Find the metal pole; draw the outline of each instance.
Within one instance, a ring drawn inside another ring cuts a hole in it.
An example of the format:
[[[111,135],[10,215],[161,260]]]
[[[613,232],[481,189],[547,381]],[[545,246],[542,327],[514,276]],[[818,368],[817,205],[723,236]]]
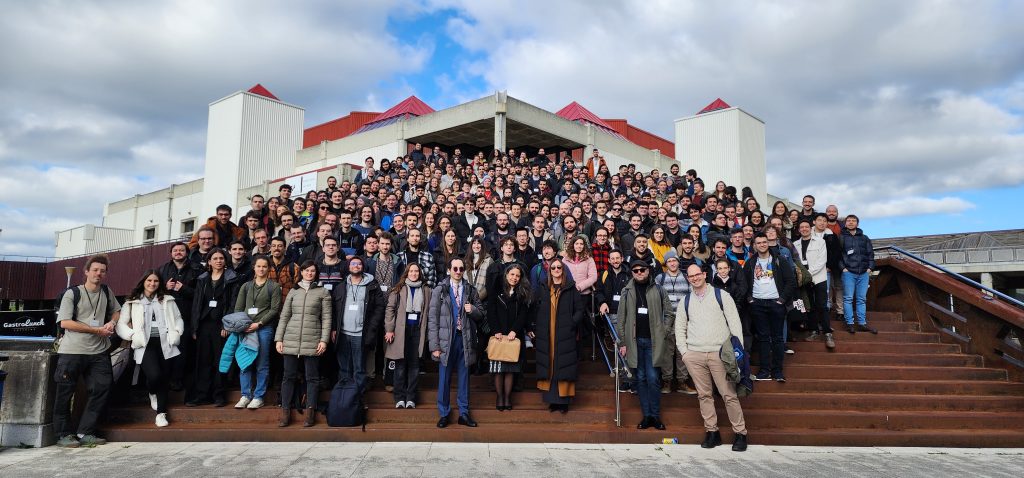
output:
[[[596,361],[597,335],[596,322],[596,313],[594,300],[594,294],[592,293],[590,294],[591,300],[591,312],[590,317],[591,321],[592,343],[592,355],[591,360]]]
[[[618,341],[616,338],[613,342],[614,348],[614,361],[615,391],[615,422],[617,427],[622,427],[621,418],[620,376],[619,347]]]

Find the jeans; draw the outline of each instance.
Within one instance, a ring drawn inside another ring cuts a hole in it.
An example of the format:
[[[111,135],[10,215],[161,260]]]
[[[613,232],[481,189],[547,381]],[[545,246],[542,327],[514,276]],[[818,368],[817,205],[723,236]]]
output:
[[[420,364],[419,357],[419,342],[421,329],[419,325],[415,326],[406,325],[405,330],[404,359],[396,361],[393,383],[394,397],[395,401],[416,401],[416,394],[418,386]]]
[[[156,395],[157,399],[157,413],[167,413],[168,387],[169,385],[168,380],[170,375],[171,361],[164,359],[160,337],[150,337],[146,347],[141,365],[142,372],[146,379],[146,386],[149,394]]]
[[[458,391],[457,400],[460,416],[469,416],[469,373],[468,366],[465,362],[465,353],[462,332],[460,331],[453,336],[448,356],[448,365],[439,365],[439,380],[437,396],[437,405],[440,417],[447,417],[450,413],[450,391],[452,372],[458,373]]]
[[[866,272],[858,274],[847,271],[842,272],[843,283],[845,320],[847,325],[852,325],[856,317],[856,324],[866,325],[866,295],[868,290],[870,275]],[[854,311],[854,298],[856,298],[856,308]]]
[[[240,383],[242,396],[261,399],[263,398],[267,390],[270,368],[270,356],[273,346],[274,328],[270,326],[262,326],[256,331],[259,342],[259,351],[256,360],[246,369],[240,372]],[[253,390],[253,384],[255,378],[255,390]]]
[[[290,409],[295,405],[294,394],[295,385],[298,375],[299,361],[303,362],[305,368],[306,390],[306,398],[305,403],[307,408],[317,407],[320,377],[318,368],[319,356],[304,356],[284,355],[283,360],[283,379],[281,393],[281,408]]]
[[[636,387],[644,417],[660,417],[660,381],[661,373],[653,364],[653,347],[651,338],[637,338],[637,367],[634,371],[635,378],[634,387]]]
[[[754,299],[751,304],[751,315],[759,346],[760,370],[769,370],[773,374],[782,374],[785,349],[783,335],[786,313],[785,306],[772,299]]]
[[[76,389],[79,377],[84,375],[88,397],[78,427],[78,433],[82,435],[95,434],[97,422],[104,411],[112,383],[112,371],[110,355],[104,353],[92,355],[80,354],[59,354],[54,376],[56,386],[53,416],[53,428],[58,438],[75,433],[70,429],[71,421],[71,401]],[[87,397],[77,397],[82,399]]]
[[[337,353],[339,370],[338,375],[339,382],[345,382],[354,380],[360,391],[364,391],[366,382],[365,359],[362,344],[362,335],[356,336],[339,333],[337,339]]]

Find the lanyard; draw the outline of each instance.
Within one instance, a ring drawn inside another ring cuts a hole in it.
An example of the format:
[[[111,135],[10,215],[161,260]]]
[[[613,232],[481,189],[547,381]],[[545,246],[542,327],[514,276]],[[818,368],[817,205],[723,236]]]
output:
[[[93,311],[93,319],[96,320],[99,318],[97,317],[98,311],[98,307],[100,304],[100,300],[98,296],[102,291],[102,289],[97,292],[97,298],[94,305],[91,295],[87,289],[83,287],[86,293],[86,296]]]

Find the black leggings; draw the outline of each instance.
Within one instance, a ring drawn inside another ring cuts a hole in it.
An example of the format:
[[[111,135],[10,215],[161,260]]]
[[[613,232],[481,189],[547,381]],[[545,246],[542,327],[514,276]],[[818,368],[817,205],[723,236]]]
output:
[[[300,360],[303,362],[305,370],[306,388],[306,407],[311,408],[316,407],[318,402],[318,397],[320,376],[318,366],[319,368],[320,356],[305,356],[283,355],[283,361],[284,375],[281,394],[282,408],[287,409],[292,408],[295,389],[295,383],[298,377],[298,368]]]
[[[146,378],[147,393],[156,395],[157,399],[157,413],[167,413],[168,389],[168,381],[170,374],[170,370],[171,362],[163,358],[163,352],[160,337],[150,337],[146,347],[141,365],[141,370]]]

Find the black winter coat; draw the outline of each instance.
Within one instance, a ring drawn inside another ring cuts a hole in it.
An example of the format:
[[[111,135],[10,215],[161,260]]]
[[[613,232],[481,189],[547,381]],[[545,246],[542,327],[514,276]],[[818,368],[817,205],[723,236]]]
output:
[[[215,323],[217,328],[222,328],[221,319],[226,315],[233,312],[239,290],[243,283],[235,272],[230,269],[226,269],[215,287],[210,272],[204,272],[198,277],[192,305],[192,334],[197,333],[200,323],[206,323],[211,322]],[[217,300],[216,307],[209,307],[210,300]]]
[[[363,307],[364,314],[362,336],[362,341],[364,349],[375,349],[380,332],[383,328],[383,321],[386,305],[386,298],[377,280],[373,279],[366,286],[366,292]],[[333,287],[331,293],[333,304],[332,331],[341,333],[343,315],[346,311],[347,287],[347,277],[344,282],[340,283]]]
[[[181,289],[175,291],[168,291],[169,295],[175,298],[175,302],[187,327],[191,325],[193,298],[196,284],[196,280],[202,271],[194,266],[191,262],[186,259],[182,268],[178,269],[174,262],[170,261],[159,268],[158,273],[161,278],[161,282],[165,283],[171,279],[182,283]]]
[[[585,308],[582,296],[576,289],[574,281],[568,280],[563,284],[558,304],[555,336],[551,338],[550,329],[551,319],[550,312],[551,304],[548,286],[537,287],[534,292],[535,315],[536,319],[533,329],[536,336],[534,340],[537,378],[544,380],[551,379],[562,381],[574,381],[578,379],[577,330],[583,318]],[[550,370],[552,342],[554,345],[554,371]]]

